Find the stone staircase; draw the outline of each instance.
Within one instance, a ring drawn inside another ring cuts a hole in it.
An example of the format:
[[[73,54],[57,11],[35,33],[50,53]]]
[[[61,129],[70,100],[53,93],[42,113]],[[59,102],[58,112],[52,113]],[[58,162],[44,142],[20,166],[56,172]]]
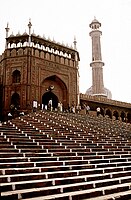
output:
[[[54,199],[61,200],[80,200],[85,199],[96,200],[131,199],[131,124],[128,124],[117,121],[112,121],[106,118],[67,113],[61,113],[44,111],[40,111],[3,123],[0,127],[0,164],[1,200],[15,200],[19,199],[32,200],[50,200]]]

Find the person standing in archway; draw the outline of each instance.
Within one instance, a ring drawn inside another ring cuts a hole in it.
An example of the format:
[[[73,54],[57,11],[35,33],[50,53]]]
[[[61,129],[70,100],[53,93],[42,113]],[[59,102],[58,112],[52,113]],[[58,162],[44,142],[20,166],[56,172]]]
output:
[[[60,110],[62,113],[63,109],[63,105],[61,101],[60,103]]]
[[[48,103],[49,110],[52,111],[52,99],[50,99]]]
[[[11,120],[13,117],[10,111],[8,114],[8,120]]]
[[[98,117],[101,113],[101,111],[100,107],[97,107],[96,112],[97,110],[97,115]]]
[[[89,114],[90,108],[90,106],[88,104],[86,107],[86,114]]]

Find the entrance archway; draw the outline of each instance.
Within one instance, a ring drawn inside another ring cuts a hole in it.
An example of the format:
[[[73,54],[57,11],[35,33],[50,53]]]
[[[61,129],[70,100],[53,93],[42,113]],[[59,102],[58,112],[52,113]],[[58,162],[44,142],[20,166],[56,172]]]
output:
[[[69,99],[67,87],[65,83],[63,82],[64,81],[57,76],[55,75],[52,76],[50,76],[46,78],[42,81],[41,94],[45,96],[42,96],[42,104],[47,105],[48,101],[52,98],[52,100],[54,99],[53,105],[53,109],[57,107],[59,101],[60,102],[62,103],[62,106],[64,110],[67,109],[69,103]],[[53,89],[51,88],[49,87],[53,87]]]
[[[48,107],[49,100],[52,99],[52,106],[55,111],[55,108],[59,107],[58,106],[58,101],[59,103],[58,97],[51,91],[47,91],[49,92],[44,93],[42,97],[42,103],[45,107],[46,104]]]
[[[11,98],[11,104],[13,107],[18,109],[20,106],[20,97],[18,93],[14,93]]]

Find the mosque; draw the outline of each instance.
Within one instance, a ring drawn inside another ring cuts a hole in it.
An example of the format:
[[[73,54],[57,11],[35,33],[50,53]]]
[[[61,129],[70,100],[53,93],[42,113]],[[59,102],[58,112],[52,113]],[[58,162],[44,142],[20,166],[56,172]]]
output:
[[[92,84],[85,94],[81,94],[79,90],[79,64],[80,60],[79,53],[76,46],[76,38],[74,41],[74,46],[70,47],[32,33],[32,25],[30,20],[28,26],[28,33],[14,35],[9,33],[9,24],[6,28],[6,38],[5,49],[3,53],[0,57],[0,122],[0,140],[0,178],[1,182],[0,189],[0,199],[5,200],[44,200],[86,200],[114,200],[131,199],[131,104],[124,102],[116,101],[111,99],[111,92],[105,88],[103,80],[103,68],[104,64],[102,60],[100,37],[102,32],[100,30],[101,23],[95,19],[90,24],[91,31],[90,34],[92,42],[92,61],[90,65],[92,70]],[[79,114],[58,111],[54,111],[61,102],[65,111],[71,106],[79,106],[82,108]],[[53,112],[45,110],[45,106],[52,100]],[[86,113],[82,106],[90,106],[90,111]],[[97,107],[100,109],[99,117],[95,116]],[[14,117],[9,119],[9,113]]]
[[[95,18],[90,24],[91,31],[90,34],[92,42],[92,62],[89,64],[92,68],[92,85],[86,92],[86,94],[81,94],[79,90],[79,67],[80,57],[76,47],[77,42],[74,38],[74,46],[72,47],[67,46],[49,38],[42,37],[32,32],[32,24],[30,19],[28,25],[28,34],[26,31],[22,34],[19,33],[15,35],[9,33],[10,31],[9,25],[5,28],[6,34],[5,50],[0,57],[0,106],[0,114],[1,120],[6,119],[8,112],[23,111],[27,113],[31,112],[34,105],[37,107],[43,107],[48,104],[49,100],[52,99],[53,109],[57,108],[59,102],[61,102],[65,111],[67,109],[73,105],[76,106],[86,104],[90,106],[92,112],[96,111],[96,107],[100,106],[102,111],[103,116],[108,116],[111,118],[115,117],[117,119],[125,120],[129,122],[131,121],[131,104],[124,102],[115,101],[111,99],[112,97],[111,91],[105,88],[103,80],[103,69],[104,63],[102,60],[101,45],[100,38],[102,34],[101,29],[100,31],[101,23]]]

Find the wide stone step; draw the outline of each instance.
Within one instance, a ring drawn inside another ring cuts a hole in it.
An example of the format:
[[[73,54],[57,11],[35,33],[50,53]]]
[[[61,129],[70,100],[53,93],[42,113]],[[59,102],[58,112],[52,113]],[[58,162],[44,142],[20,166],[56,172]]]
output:
[[[32,163],[30,162],[16,162],[18,163],[12,162],[14,163],[0,163],[0,169],[13,168],[19,168],[23,167],[21,168],[26,167],[24,168],[29,167],[33,167],[34,165],[33,161]]]
[[[52,199],[55,197],[56,199],[56,195],[57,193],[57,198],[62,197],[68,197],[68,199],[77,200],[101,196],[115,193],[124,191],[128,191],[130,188],[130,183],[118,184],[119,180],[112,180],[111,182],[105,182],[108,184],[104,184],[108,186],[106,186],[95,188],[93,186],[93,182],[88,183],[86,182],[65,185],[55,186],[46,187],[36,188],[29,189],[17,190],[6,192],[1,193],[2,198],[3,200],[7,199],[5,200],[11,199],[9,200],[21,199],[25,199],[37,196],[38,199],[40,196],[44,196],[44,200],[48,199]],[[110,185],[111,183],[112,182],[113,185]]]
[[[5,143],[1,144],[0,145],[0,149],[5,148],[3,149],[7,148],[11,148],[13,146],[9,143],[10,144],[7,143],[3,144]]]
[[[21,149],[18,147],[20,153],[49,153],[47,151],[49,150],[47,149],[43,149],[42,147],[40,148],[25,148]]]
[[[19,150],[18,149],[14,149],[13,146],[9,146],[8,148],[0,148],[0,153],[4,152],[3,153],[7,152],[5,153],[9,152],[10,154],[10,152],[14,153],[12,152],[19,153]]]
[[[17,158],[19,157],[13,158],[15,157],[7,158],[0,158],[0,163],[4,163],[17,162],[39,162],[42,161],[40,162],[45,161],[56,161],[60,160],[59,157],[52,156],[48,157],[39,157],[41,156],[37,157],[39,156],[35,157],[27,157],[23,156],[25,157],[21,157]],[[71,160],[73,160],[73,158],[76,159],[81,159],[78,157],[79,158],[75,157],[70,157]],[[68,159],[69,161],[69,158]]]
[[[19,168],[10,168],[0,169],[0,174],[3,175],[7,175],[20,174],[33,173],[48,172],[64,171],[65,174],[65,171],[70,171],[70,166],[51,166],[47,167],[49,166],[45,167],[36,167],[32,166],[34,167],[29,167],[23,168],[25,167],[21,168],[23,167]]]
[[[7,164],[11,162],[17,162],[15,163],[20,162],[28,162],[28,158],[22,157],[12,157],[10,158],[0,158],[0,164],[3,163],[7,163]]]
[[[22,157],[24,155],[20,153],[4,152],[2,154],[0,151],[0,161],[1,159],[1,158],[5,158],[18,157]]]
[[[64,161],[45,161],[41,162],[43,161],[37,162],[30,162],[30,159],[29,162],[25,162],[23,161],[19,162],[15,163],[17,162],[4,163],[0,163],[0,168],[4,169],[5,168],[14,168],[29,167],[34,167],[32,166],[36,167],[49,166],[57,166],[64,165],[66,164],[62,162]]]
[[[42,147],[36,144],[36,145],[32,143],[30,145],[24,144],[26,145],[20,145],[22,144],[17,145],[19,144],[15,145],[14,145],[16,149],[20,149],[24,150],[25,149],[29,150],[34,149],[42,149]]]
[[[12,182],[16,181],[33,180],[38,178],[39,180],[44,178],[49,179],[54,178],[58,178],[59,176],[59,180],[54,181],[55,184],[64,184],[62,183],[66,184],[66,180],[63,180],[63,182],[60,181],[62,177],[69,177],[68,180],[71,176],[71,179],[76,179],[81,178],[85,180],[86,181],[90,181],[102,179],[123,177],[127,176],[131,176],[131,171],[119,171],[123,169],[114,170],[114,172],[110,173],[105,173],[104,170],[89,169],[87,170],[74,170],[64,169],[67,171],[46,172],[42,172],[42,169],[34,169],[34,172],[33,169],[29,171],[29,170],[25,169],[25,172],[21,174],[18,174],[23,170],[16,170],[17,174],[10,174],[1,176],[0,177],[1,182]],[[3,171],[4,174],[8,172],[4,171]],[[11,171],[9,172],[11,173]]]

